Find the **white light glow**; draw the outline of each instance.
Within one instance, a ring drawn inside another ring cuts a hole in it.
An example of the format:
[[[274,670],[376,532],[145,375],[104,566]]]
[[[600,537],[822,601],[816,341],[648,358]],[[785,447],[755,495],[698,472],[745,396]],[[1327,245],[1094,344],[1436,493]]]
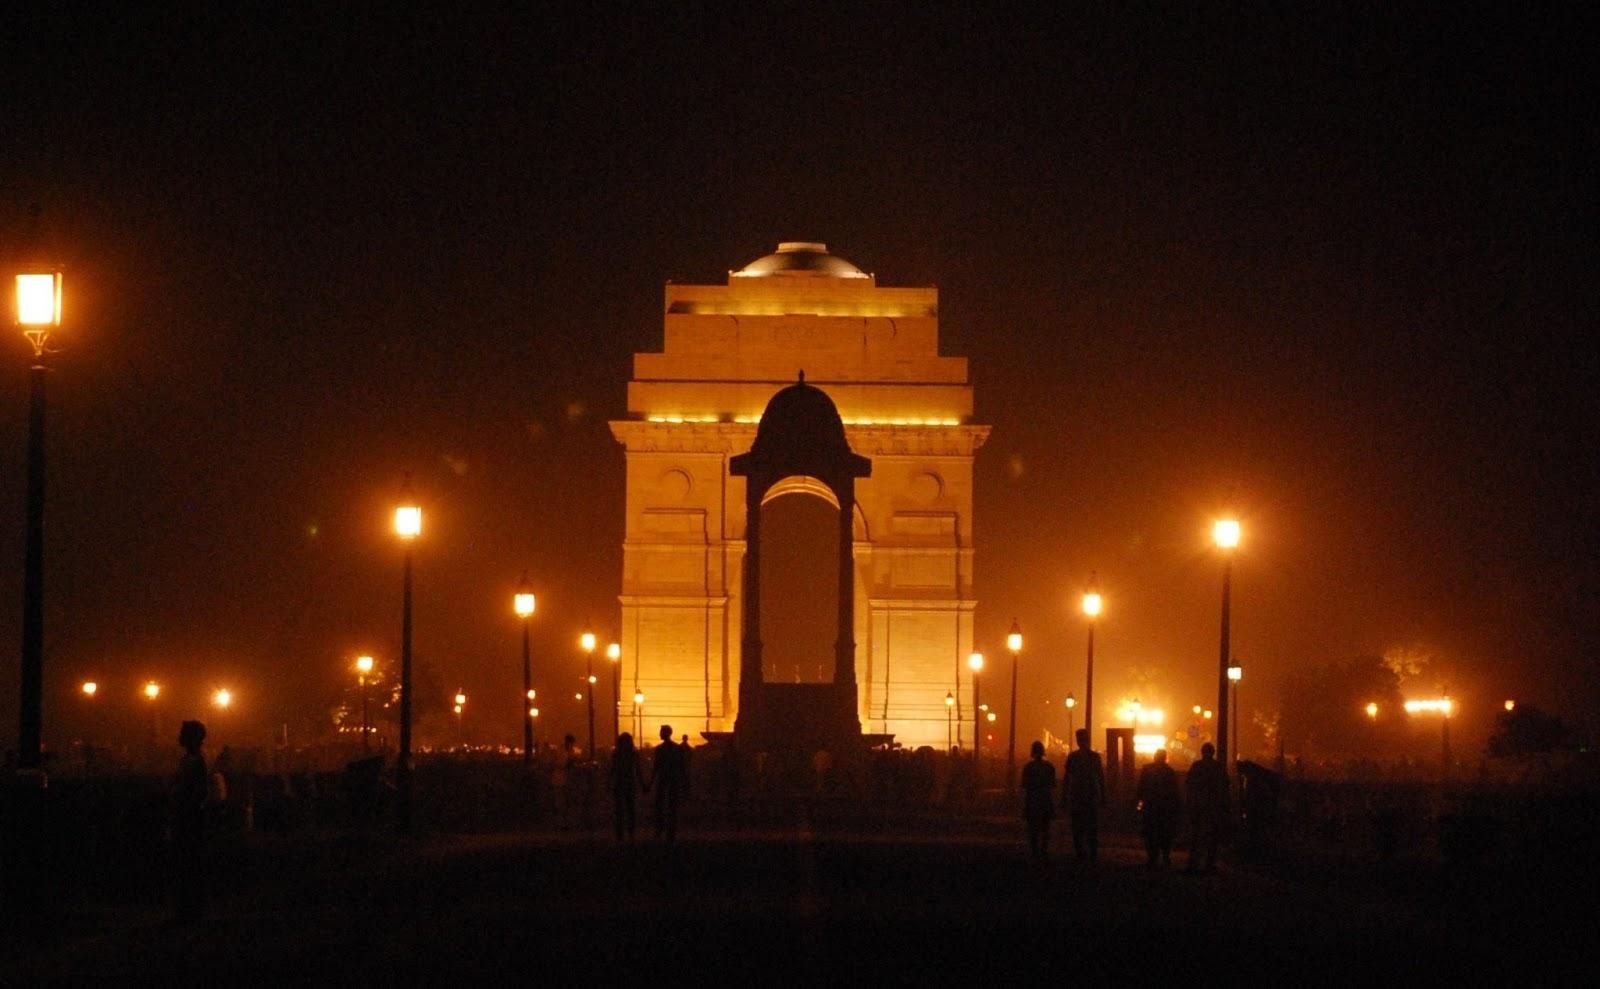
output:
[[[1166,736],[1159,734],[1134,734],[1133,739],[1133,746],[1134,752],[1139,754],[1150,755],[1166,747]]]
[[[59,325],[61,312],[60,277],[55,273],[29,273],[16,275],[17,322],[25,327],[35,328]]]

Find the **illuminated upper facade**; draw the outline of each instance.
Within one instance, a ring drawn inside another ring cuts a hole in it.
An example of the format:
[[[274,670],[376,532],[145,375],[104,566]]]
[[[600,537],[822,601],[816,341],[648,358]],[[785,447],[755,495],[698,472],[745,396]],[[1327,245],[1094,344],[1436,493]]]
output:
[[[627,482],[623,580],[621,593],[624,694],[643,693],[647,721],[731,732],[738,712],[743,567],[746,529],[745,480],[729,475],[729,459],[750,449],[762,411],[778,390],[794,384],[800,372],[836,404],[852,451],[871,459],[871,476],[857,482],[853,524],[855,667],[860,721],[867,732],[891,732],[901,744],[944,746],[952,723],[963,745],[971,744],[970,674],[965,674],[973,621],[972,462],[990,427],[971,423],[973,394],[966,359],[938,354],[938,297],[936,288],[879,288],[874,278],[816,243],[783,243],[777,251],[729,274],[727,285],[667,285],[664,297],[664,349],[635,355],[626,418],[610,424],[625,449]],[[796,495],[825,497],[822,486],[797,477],[768,498]]]

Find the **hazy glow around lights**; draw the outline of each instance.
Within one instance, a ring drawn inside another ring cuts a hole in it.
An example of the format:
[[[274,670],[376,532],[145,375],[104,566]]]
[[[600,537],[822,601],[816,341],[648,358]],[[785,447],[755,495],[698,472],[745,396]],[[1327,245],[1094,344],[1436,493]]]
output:
[[[421,509],[417,506],[402,506],[396,509],[395,518],[395,531],[402,539],[413,539],[420,535],[421,529]]]

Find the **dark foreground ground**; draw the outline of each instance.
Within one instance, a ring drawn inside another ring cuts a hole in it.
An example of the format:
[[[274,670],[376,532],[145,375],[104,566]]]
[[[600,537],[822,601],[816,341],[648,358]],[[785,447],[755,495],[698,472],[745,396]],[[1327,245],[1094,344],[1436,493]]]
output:
[[[976,821],[932,835],[798,823],[733,830],[703,819],[668,847],[645,837],[621,846],[600,830],[399,839],[383,831],[235,837],[216,846],[208,917],[194,926],[171,925],[159,895],[58,892],[57,919],[43,937],[7,935],[2,982],[15,985],[649,984],[1035,984],[1048,980],[1138,984],[1280,983],[1519,984],[1540,976],[1585,983],[1594,951],[1593,876],[1554,864],[1500,861],[1462,868],[1421,860],[1390,864],[1281,855],[1269,862],[1196,876],[1147,869],[1132,837],[1112,837],[1097,867],[1085,868],[1059,855],[1046,867],[1030,862],[1010,821]]]

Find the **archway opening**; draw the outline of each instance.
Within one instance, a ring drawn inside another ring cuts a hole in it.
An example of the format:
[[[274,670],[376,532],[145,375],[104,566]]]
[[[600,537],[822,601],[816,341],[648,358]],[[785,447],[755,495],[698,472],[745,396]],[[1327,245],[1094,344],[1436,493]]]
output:
[[[839,511],[827,487],[806,477],[776,484],[761,507],[761,625],[763,678],[770,683],[821,683],[833,681],[838,619],[838,567]]]

